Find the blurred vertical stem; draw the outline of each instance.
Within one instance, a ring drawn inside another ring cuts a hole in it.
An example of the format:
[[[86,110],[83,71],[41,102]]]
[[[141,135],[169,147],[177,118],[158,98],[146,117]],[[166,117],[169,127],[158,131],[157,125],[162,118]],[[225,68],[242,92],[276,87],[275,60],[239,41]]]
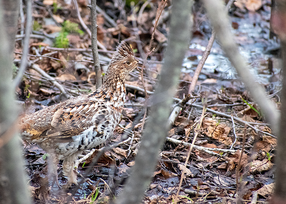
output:
[[[12,64],[13,59],[12,57],[14,46],[15,36],[17,29],[17,22],[19,11],[19,0],[0,0],[0,25],[3,27],[0,30],[0,43],[1,41],[0,51],[0,122],[2,129],[0,130],[7,129],[0,137],[2,140],[4,136],[9,139],[0,150],[0,202],[7,204],[27,204],[31,203],[29,194],[28,193],[27,182],[24,171],[24,164],[22,156],[22,148],[20,144],[19,134],[17,134],[15,122],[18,114],[15,102],[13,86],[11,85],[12,79],[12,71],[13,73]]]
[[[285,28],[286,22],[286,0],[275,0],[275,6],[272,10],[271,19],[271,26],[280,39],[281,44],[282,58],[282,72],[283,80],[282,82],[281,101],[282,104],[280,109],[281,113],[279,132],[278,136],[276,152],[275,161],[276,165],[274,194],[270,203],[271,204],[286,203],[286,164],[285,160],[286,156],[286,134],[285,136],[286,130],[286,26]]]
[[[92,22],[92,48],[94,64],[94,68],[96,75],[96,89],[98,89],[102,84],[102,77],[100,64],[98,52],[97,39],[97,21],[96,4],[96,0],[91,0],[91,4]]]
[[[116,201],[117,204],[130,204],[141,203],[144,193],[151,181],[157,162],[158,155],[167,135],[168,128],[167,123],[170,112],[170,108],[172,103],[172,97],[174,96],[178,82],[184,56],[189,44],[191,29],[191,17],[190,19],[192,1],[188,0],[177,0],[173,2],[169,36],[168,41],[168,46],[165,55],[165,62],[162,69],[160,81],[154,95],[151,100],[152,104],[149,120],[147,122],[143,135],[139,151],[136,157],[135,164],[132,169],[131,177],[127,181],[123,190]]]

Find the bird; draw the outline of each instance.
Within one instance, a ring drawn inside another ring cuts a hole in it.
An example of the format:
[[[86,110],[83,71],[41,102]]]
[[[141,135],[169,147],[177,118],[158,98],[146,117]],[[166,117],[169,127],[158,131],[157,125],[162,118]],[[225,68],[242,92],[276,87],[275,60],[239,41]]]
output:
[[[77,184],[77,175],[74,171],[74,166],[78,156],[85,150],[91,149],[101,144],[104,144],[109,137],[113,134],[115,128],[120,121],[123,108],[126,98],[126,94],[125,81],[128,74],[137,67],[139,62],[136,58],[131,47],[128,43],[123,41],[117,48],[116,52],[113,55],[106,72],[105,78],[101,87],[89,95],[84,95],[69,99],[65,101],[45,108],[31,114],[24,115],[19,122],[20,130],[23,140],[28,142],[37,144],[50,155],[55,166],[52,170],[56,177],[56,181],[58,184],[57,169],[58,160],[63,160],[62,167],[64,176],[68,178],[67,185]]]

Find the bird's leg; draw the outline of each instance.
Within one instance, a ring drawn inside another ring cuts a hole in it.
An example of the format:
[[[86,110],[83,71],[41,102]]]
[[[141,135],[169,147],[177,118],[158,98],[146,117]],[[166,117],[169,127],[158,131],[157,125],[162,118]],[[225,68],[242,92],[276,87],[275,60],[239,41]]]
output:
[[[79,153],[77,153],[70,156],[66,157],[65,158],[63,161],[63,171],[64,175],[68,177],[68,181],[67,186],[68,186],[74,183],[75,184],[77,185],[77,175],[74,171],[74,165]]]
[[[58,180],[57,165],[59,161],[58,160],[55,154],[51,153],[49,153],[48,162],[48,177],[53,179],[52,180],[51,186],[54,186],[55,182],[60,189],[60,185]]]

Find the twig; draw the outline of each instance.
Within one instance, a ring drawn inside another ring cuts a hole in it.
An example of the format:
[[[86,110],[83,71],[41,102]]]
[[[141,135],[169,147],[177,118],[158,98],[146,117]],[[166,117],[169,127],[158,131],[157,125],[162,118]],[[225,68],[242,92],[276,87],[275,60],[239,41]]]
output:
[[[86,25],[82,19],[80,14],[77,2],[77,0],[73,0],[73,2],[75,6],[77,13],[79,19],[82,26],[88,34],[90,37],[91,39],[92,37],[92,35],[90,30]],[[98,45],[101,49],[106,50],[105,46],[103,45],[98,41],[97,42]]]
[[[96,75],[96,88],[98,89],[102,84],[102,77],[100,64],[98,52],[97,41],[97,18],[96,9],[97,5],[96,4],[96,0],[91,0],[92,4],[91,3],[92,7],[91,9],[92,17],[91,19],[92,23],[92,50],[93,54],[94,68]]]
[[[144,94],[144,89],[141,88],[133,85],[127,84],[125,84],[125,87],[128,88],[143,92]],[[150,95],[154,94],[155,93],[147,90],[145,91]]]
[[[35,38],[43,40],[45,39],[45,36],[42,35],[30,34],[30,38]],[[23,34],[19,34],[21,35],[16,35],[16,39],[14,40],[18,41],[23,39],[21,38],[23,38],[27,35]]]
[[[217,153],[216,153],[212,151],[216,151],[221,152],[234,154],[237,151],[228,149],[214,148],[205,147],[194,145],[193,144],[193,148],[198,150],[203,151],[209,154],[216,156],[222,157],[224,155],[221,155]],[[191,145],[191,143],[185,142],[175,139],[169,137],[168,136],[166,140],[175,144],[181,144],[187,147],[190,147]]]
[[[215,33],[216,32],[212,31],[212,35],[209,41],[205,51],[203,54],[202,58],[199,63],[194,74],[188,93],[188,94],[192,94],[193,91],[194,93],[195,88],[199,75],[200,74],[204,64],[210,53],[210,51],[214,42],[215,38]],[[180,107],[175,107],[172,112],[170,116],[171,118],[171,116],[175,119],[178,115],[180,112],[181,111],[177,109]],[[233,2],[235,0],[230,0],[226,6],[226,10],[228,10],[230,6]]]
[[[141,20],[143,12],[147,5],[150,4],[150,0],[146,1],[145,1],[143,5],[141,7],[138,15],[138,19],[137,20],[139,24],[142,24]]]
[[[208,57],[210,53],[211,48],[212,48],[213,43],[215,39],[215,32],[213,31],[210,39],[201,59],[196,69],[193,77],[192,80],[188,93],[191,94],[195,89],[196,84],[199,76],[204,64]]]
[[[147,59],[149,55],[153,52],[152,43],[154,39],[154,34],[158,24],[159,19],[166,4],[167,3],[166,0],[162,0],[159,4],[156,14],[156,18],[154,27],[151,38],[149,46],[149,52],[147,53],[143,62],[143,65],[141,71],[141,78],[143,87],[144,89],[146,99],[147,97],[147,90],[145,86],[144,78],[143,74],[144,68],[146,68]],[[147,100],[146,101],[145,111],[142,123],[142,130],[143,132],[146,117],[147,113]]]
[[[239,159],[239,160],[236,170],[236,190],[237,194],[239,193],[240,183],[238,177],[239,179],[239,173],[241,165],[241,161],[242,159],[245,146],[246,129],[246,124],[244,128],[243,142],[241,152]],[[237,200],[238,198],[237,203],[241,203],[241,196],[238,195]]]
[[[175,120],[181,111],[183,106],[192,98],[190,94],[188,94],[182,101],[175,106],[172,112],[169,117],[168,122],[168,123],[170,126],[174,124]]]
[[[114,21],[114,20],[109,17],[100,7],[96,6],[96,8],[97,12],[101,13],[108,22],[114,27],[118,26],[117,25]]]
[[[76,9],[79,20],[82,26],[88,34],[90,37],[91,39],[92,35],[90,29],[88,28],[82,19],[80,14],[78,5],[77,0],[73,0],[74,5]]]
[[[27,65],[27,59],[29,51],[29,44],[30,36],[32,25],[32,1],[30,0],[26,0],[26,16],[27,18],[26,23],[25,36],[23,46],[23,54],[21,60],[21,64],[17,75],[13,82],[13,90],[14,88],[14,91],[21,81]]]
[[[187,164],[193,148],[195,142],[202,125],[203,117],[204,119],[205,109],[205,105],[204,107],[200,118],[200,122],[197,125],[195,129],[195,135],[192,142],[190,147],[188,153],[187,157],[185,161],[184,167],[182,171],[180,181],[177,192],[176,197],[174,199],[174,203],[177,204],[179,193],[181,188],[182,182],[184,178],[185,171],[187,167]]]
[[[132,3],[131,6],[132,7],[131,10],[133,11],[132,16],[133,14],[132,22],[133,30],[136,38],[136,42],[138,49],[138,50],[140,54],[141,58],[145,59],[145,54],[142,47],[140,39],[138,32],[139,29],[138,28],[136,24],[136,13],[134,7],[134,3]]]
[[[230,148],[231,149],[233,149],[233,147],[237,140],[236,129],[235,130],[235,125],[234,120],[232,115],[231,118],[233,127],[233,131],[235,138],[235,139]]]
[[[62,26],[61,23],[58,22],[55,18],[52,11],[51,12],[51,7],[50,6],[46,6],[46,8],[50,16],[57,26],[61,27]]]
[[[213,30],[205,51],[204,52],[202,57],[197,67],[192,80],[188,93],[191,94],[195,89],[196,84],[200,73],[210,53],[210,51],[213,45],[215,38],[215,31]],[[228,10],[231,5],[232,4],[234,0],[230,0],[226,6],[226,10]]]
[[[24,35],[24,28],[25,18],[23,10],[23,1],[22,0],[18,3],[20,3],[20,11],[21,25],[21,30],[20,34],[23,35]]]
[[[56,80],[56,79],[50,76],[44,71],[36,64],[32,64],[32,66],[31,67],[45,77],[52,82],[55,86],[59,88],[61,92],[65,95],[66,98],[70,98],[70,97],[65,90],[62,85],[59,84]]]
[[[154,40],[155,31],[158,25],[159,20],[162,13],[164,9],[166,4],[167,4],[167,1],[166,0],[162,0],[158,5],[158,9],[157,9],[155,21],[154,28],[152,33],[150,42],[149,47],[150,52],[152,48],[152,44]]]

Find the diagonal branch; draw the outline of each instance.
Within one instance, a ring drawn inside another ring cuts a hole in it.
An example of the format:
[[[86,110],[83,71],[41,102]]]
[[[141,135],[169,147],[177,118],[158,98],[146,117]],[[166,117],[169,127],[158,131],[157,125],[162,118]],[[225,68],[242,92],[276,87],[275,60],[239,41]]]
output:
[[[280,115],[273,102],[267,98],[266,94],[262,87],[256,82],[255,77],[251,73],[248,66],[246,61],[239,51],[238,47],[235,42],[234,37],[232,33],[228,16],[225,10],[224,4],[222,0],[215,1],[211,0],[204,0],[204,4],[214,29],[216,33],[217,38],[226,55],[229,59],[241,78],[244,83],[246,87],[250,92],[253,98],[257,103],[260,107],[267,121],[270,123],[274,133],[277,134]]]

